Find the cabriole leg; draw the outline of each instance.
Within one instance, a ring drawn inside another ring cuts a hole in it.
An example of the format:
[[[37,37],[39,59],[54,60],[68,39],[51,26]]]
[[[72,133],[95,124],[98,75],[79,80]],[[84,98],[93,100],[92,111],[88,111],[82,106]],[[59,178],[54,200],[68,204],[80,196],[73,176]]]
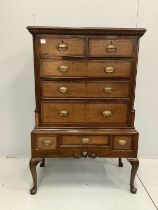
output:
[[[138,191],[137,190],[135,186],[134,185],[135,176],[137,172],[139,165],[139,160],[136,158],[132,158],[134,159],[128,159],[128,160],[132,166],[131,172],[130,183],[130,192],[134,194]]]
[[[33,182],[33,186],[30,190],[30,194],[34,195],[35,193],[36,195],[37,189],[37,176],[36,167],[38,163],[42,161],[42,158],[31,158],[30,161],[30,165],[29,163],[31,174],[32,174]]]
[[[118,166],[121,167],[123,167],[123,163],[121,158],[119,158],[119,162]]]

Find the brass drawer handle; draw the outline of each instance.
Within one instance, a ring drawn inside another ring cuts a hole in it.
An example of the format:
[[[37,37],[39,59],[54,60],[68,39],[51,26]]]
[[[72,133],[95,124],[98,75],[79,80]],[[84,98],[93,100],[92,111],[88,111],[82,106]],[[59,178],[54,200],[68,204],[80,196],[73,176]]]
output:
[[[115,52],[117,48],[116,47],[112,42],[111,40],[110,45],[109,43],[106,47],[107,52]]]
[[[64,110],[62,110],[57,114],[62,117],[67,117],[68,115],[68,111]]]
[[[59,87],[58,91],[61,93],[67,93],[68,92],[68,88],[63,86],[64,87]]]
[[[106,73],[113,73],[115,69],[114,67],[110,66],[109,66],[104,69]]]
[[[104,92],[108,94],[113,92],[113,89],[110,87],[105,87],[104,90]]]
[[[62,65],[58,67],[58,71],[62,73],[67,72],[69,68],[67,66],[63,65]]]
[[[118,139],[118,143],[120,146],[124,146],[127,142],[127,140],[120,139],[119,141]]]
[[[60,51],[64,51],[68,50],[68,45],[67,44],[62,42],[63,43],[58,44],[57,49]]]
[[[52,141],[50,140],[45,140],[43,141],[42,142],[43,146],[47,147],[52,145]]]
[[[108,117],[112,116],[112,112],[109,110],[105,110],[104,112],[103,110],[103,115],[104,117]]]
[[[82,143],[84,143],[85,144],[90,142],[90,138],[84,137],[86,138],[82,138]]]

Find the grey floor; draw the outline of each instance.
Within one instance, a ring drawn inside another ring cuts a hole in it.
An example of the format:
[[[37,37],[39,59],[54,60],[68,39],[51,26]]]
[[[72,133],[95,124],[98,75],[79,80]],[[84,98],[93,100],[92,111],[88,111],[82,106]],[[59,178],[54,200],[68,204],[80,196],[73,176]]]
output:
[[[0,210],[86,210],[153,210],[158,209],[158,159],[141,159],[138,174],[136,178],[136,184],[138,188],[138,192],[134,195],[129,192],[129,179],[131,167],[127,161],[123,158],[124,166],[123,168],[117,167],[117,159],[97,159],[93,160],[89,159],[50,159],[48,160],[45,168],[38,167],[38,193],[33,196],[29,194],[29,188],[33,185],[28,166],[29,158],[0,158]]]

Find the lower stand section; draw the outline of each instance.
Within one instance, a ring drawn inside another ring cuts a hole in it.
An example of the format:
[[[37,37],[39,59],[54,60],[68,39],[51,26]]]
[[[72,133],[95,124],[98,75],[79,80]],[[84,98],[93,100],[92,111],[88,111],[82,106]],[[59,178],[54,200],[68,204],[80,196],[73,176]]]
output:
[[[130,183],[130,192],[134,194],[138,191],[137,190],[135,186],[134,185],[135,176],[137,172],[139,165],[139,160],[136,158],[131,158],[133,159],[129,158],[127,160],[129,161],[132,166],[131,172]]]
[[[39,163],[44,160],[41,158],[31,158],[29,166],[30,166],[30,170],[32,175],[33,181],[33,186],[30,190],[30,194],[34,195],[35,193],[36,195],[37,189],[37,176],[36,167],[38,164]]]

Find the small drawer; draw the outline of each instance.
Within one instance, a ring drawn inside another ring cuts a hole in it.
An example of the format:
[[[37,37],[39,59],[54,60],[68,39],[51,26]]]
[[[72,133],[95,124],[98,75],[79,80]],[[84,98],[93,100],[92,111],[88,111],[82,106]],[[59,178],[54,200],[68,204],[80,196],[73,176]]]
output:
[[[57,60],[45,59],[41,59],[40,62],[40,76],[43,77],[67,77],[84,76],[86,73],[86,62],[79,61]]]
[[[57,38],[50,36],[46,36],[48,37],[44,37],[40,38],[40,52],[41,56],[45,57],[50,56],[85,56],[85,40],[82,38],[67,38],[63,37]]]
[[[133,137],[131,136],[113,136],[113,149],[116,150],[133,150]]]
[[[96,82],[88,82],[87,85],[87,97],[100,97],[107,98],[124,97],[128,97],[129,95],[129,83],[127,82],[121,81],[123,82],[118,81],[114,82],[115,81],[111,82],[103,81],[100,81]]]
[[[87,64],[87,75],[90,76],[103,77],[108,78],[112,78],[119,77],[126,78],[130,77],[131,66],[131,62],[129,61],[120,61],[108,60],[106,61],[89,61]]]
[[[37,147],[39,151],[42,150],[56,150],[57,146],[57,141],[55,136],[38,136],[37,139]]]
[[[108,39],[110,40],[104,39],[90,39],[89,42],[89,56],[94,57],[101,57],[120,56],[131,57],[133,56],[134,42],[132,39]]]
[[[57,98],[64,97],[85,97],[86,95],[86,83],[72,82],[61,82],[47,81],[43,81],[41,84],[42,95],[44,98],[59,97]]]
[[[98,145],[102,146],[106,146],[110,145],[110,140],[109,136],[90,136],[86,135],[84,136],[63,136],[62,139],[62,143],[60,144],[67,146],[65,145],[72,146],[78,145],[83,146],[92,145],[96,146]]]

